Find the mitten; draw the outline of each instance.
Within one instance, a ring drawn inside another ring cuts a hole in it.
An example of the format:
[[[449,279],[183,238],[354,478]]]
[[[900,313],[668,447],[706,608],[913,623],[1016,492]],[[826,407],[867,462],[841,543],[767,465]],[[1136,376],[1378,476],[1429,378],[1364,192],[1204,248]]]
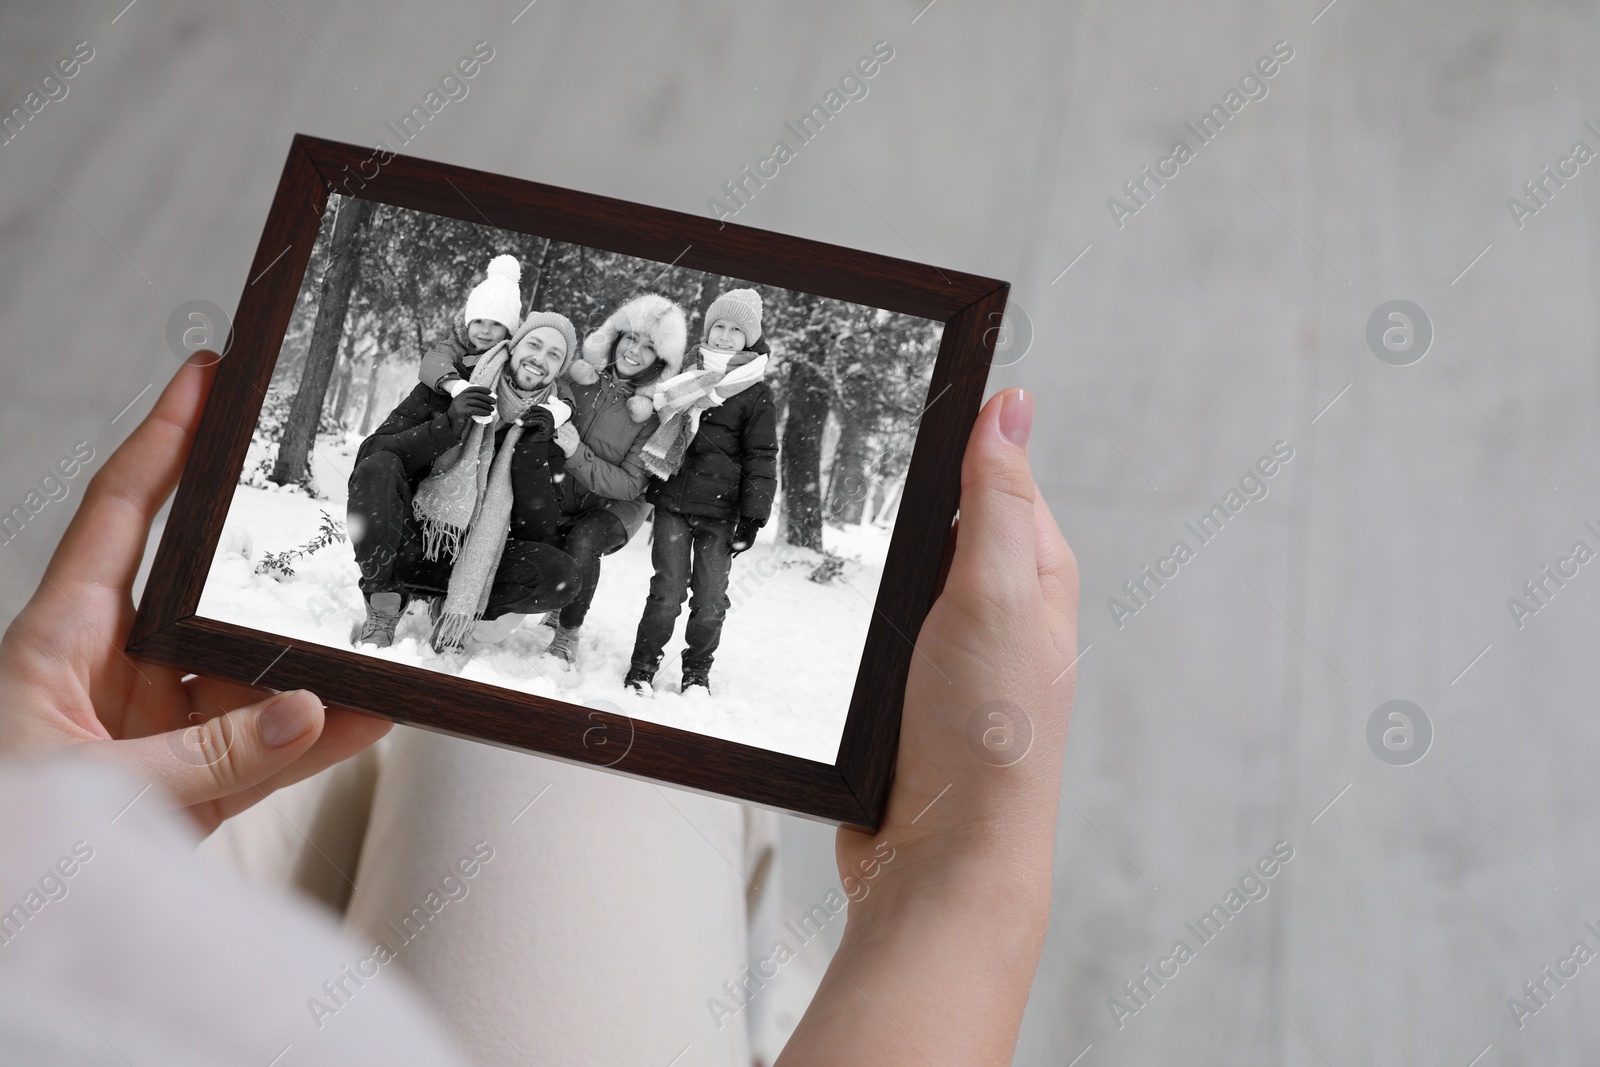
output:
[[[555,418],[551,411],[543,405],[534,405],[525,412],[518,421],[524,429],[520,441],[530,443],[549,442],[553,436],[555,428]]]
[[[572,414],[572,407],[557,396],[552,395],[539,405],[550,412],[553,418],[552,429],[559,427],[570,421]]]
[[[482,387],[459,390],[456,397],[451,400],[446,412],[447,417],[453,431],[458,436],[464,436],[469,418],[481,422],[492,420],[494,402],[491,394]]]
[[[733,555],[737,555],[747,550],[752,546],[763,523],[751,516],[740,516],[731,539],[730,547]]]

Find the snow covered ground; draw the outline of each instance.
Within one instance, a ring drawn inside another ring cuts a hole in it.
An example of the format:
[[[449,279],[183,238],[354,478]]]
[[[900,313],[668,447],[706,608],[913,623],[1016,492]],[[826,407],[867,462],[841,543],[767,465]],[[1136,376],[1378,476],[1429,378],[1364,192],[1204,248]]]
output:
[[[648,524],[626,547],[605,559],[596,598],[582,632],[579,668],[573,671],[543,653],[553,634],[532,617],[494,642],[474,640],[464,663],[438,656],[429,647],[426,607],[414,603],[389,649],[357,648],[360,653],[582,705],[619,709],[634,718],[830,764],[835,760],[889,542],[889,530],[859,526],[826,528],[827,548],[848,561],[841,576],[824,585],[808,579],[820,555],[777,543],[771,523],[751,549],[735,559],[729,594],[731,604],[712,675],[713,695],[677,693],[685,608],[650,697],[635,695],[622,686],[651,573]],[[322,500],[279,487],[238,486],[198,610],[201,616],[349,650],[352,632],[365,615],[356,566],[349,543],[332,545],[294,563],[295,574],[280,581],[253,571],[264,554],[294,548],[314,538],[324,510],[343,522],[348,473],[361,438],[352,434],[340,443],[320,445],[312,462]],[[250,471],[257,460],[254,447],[244,469]]]

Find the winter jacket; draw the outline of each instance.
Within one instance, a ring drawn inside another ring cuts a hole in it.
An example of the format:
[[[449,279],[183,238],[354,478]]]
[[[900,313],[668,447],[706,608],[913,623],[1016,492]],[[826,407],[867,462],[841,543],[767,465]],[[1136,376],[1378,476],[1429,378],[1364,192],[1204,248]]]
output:
[[[451,373],[467,379],[480,353],[472,352],[466,324],[462,314],[458,311],[444,335],[431,346],[423,357],[419,366],[419,379],[423,384],[436,391],[440,391],[440,381]]]
[[[776,489],[777,413],[771,387],[762,380],[702,413],[698,430],[677,473],[665,481],[653,480],[645,498],[651,503],[681,514],[733,520],[746,516],[764,524],[770,515]],[[753,350],[760,352],[765,347],[759,340]]]
[[[361,445],[357,454],[357,466],[370,455],[387,450],[401,458],[412,494],[431,471],[433,463],[461,440],[452,430],[446,413],[451,399],[419,383]],[[526,428],[515,446],[510,470],[513,496],[510,537],[559,545],[560,494],[557,479],[564,474],[564,453],[554,442],[552,429]],[[566,383],[559,383],[557,393],[566,403],[573,403]],[[497,450],[509,427],[502,427],[495,436]]]
[[[648,405],[649,394],[660,374],[647,370],[638,380],[619,377],[612,366],[592,375],[583,370],[570,384],[575,406],[573,423],[581,439],[576,452],[565,460],[565,471],[572,476],[562,481],[563,510],[569,517],[600,506],[618,516],[630,539],[641,527],[651,507],[642,497],[651,480],[639,457],[660,422]],[[637,392],[640,403],[628,404]]]

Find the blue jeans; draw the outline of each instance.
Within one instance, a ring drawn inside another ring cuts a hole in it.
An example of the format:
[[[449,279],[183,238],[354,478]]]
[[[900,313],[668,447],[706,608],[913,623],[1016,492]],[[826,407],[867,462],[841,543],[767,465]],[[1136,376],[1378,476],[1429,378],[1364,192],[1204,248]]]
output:
[[[733,559],[730,547],[735,522],[673,512],[658,506],[654,512],[652,544],[654,571],[645,608],[637,632],[631,667],[652,673],[657,670],[685,599],[693,592],[685,634],[686,646],[682,661],[685,670],[709,670],[719,642],[723,621],[729,604],[726,592]]]

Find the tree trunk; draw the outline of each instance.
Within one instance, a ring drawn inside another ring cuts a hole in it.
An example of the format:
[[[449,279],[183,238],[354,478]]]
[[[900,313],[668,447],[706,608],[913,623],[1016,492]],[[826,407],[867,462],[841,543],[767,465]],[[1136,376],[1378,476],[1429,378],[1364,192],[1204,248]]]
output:
[[[866,468],[870,441],[860,418],[853,416],[842,405],[836,412],[840,422],[840,434],[835,448],[828,489],[827,518],[836,525],[861,524],[864,513],[867,491]]]
[[[820,478],[822,434],[832,399],[813,364],[802,357],[790,361],[789,398],[780,454],[783,480],[787,543],[824,552]]]
[[[348,422],[346,417],[354,371],[354,355],[347,355],[338,366],[331,403],[326,405],[324,421],[331,420],[342,427],[347,427]]]
[[[527,307],[529,314],[540,309],[540,301],[542,294],[544,278],[551,258],[554,241],[547,238],[537,267],[534,274]]]
[[[364,409],[358,432],[364,437],[371,433],[377,411],[377,396],[382,363],[376,351],[371,359],[365,396]]]
[[[579,257],[579,292],[587,294],[591,292],[589,287],[587,246],[578,245]],[[584,324],[584,334],[595,327],[595,323],[587,320]],[[601,314],[608,314],[610,309],[605,309]]]
[[[897,516],[904,487],[904,479],[894,482],[892,487],[886,492],[873,520],[875,525],[884,526],[892,526]]]
[[[309,460],[324,400],[342,338],[350,298],[375,201],[343,197],[330,243],[329,262],[321,284],[317,314],[301,380],[283,428],[271,480],[281,485],[306,483],[309,479]]]

